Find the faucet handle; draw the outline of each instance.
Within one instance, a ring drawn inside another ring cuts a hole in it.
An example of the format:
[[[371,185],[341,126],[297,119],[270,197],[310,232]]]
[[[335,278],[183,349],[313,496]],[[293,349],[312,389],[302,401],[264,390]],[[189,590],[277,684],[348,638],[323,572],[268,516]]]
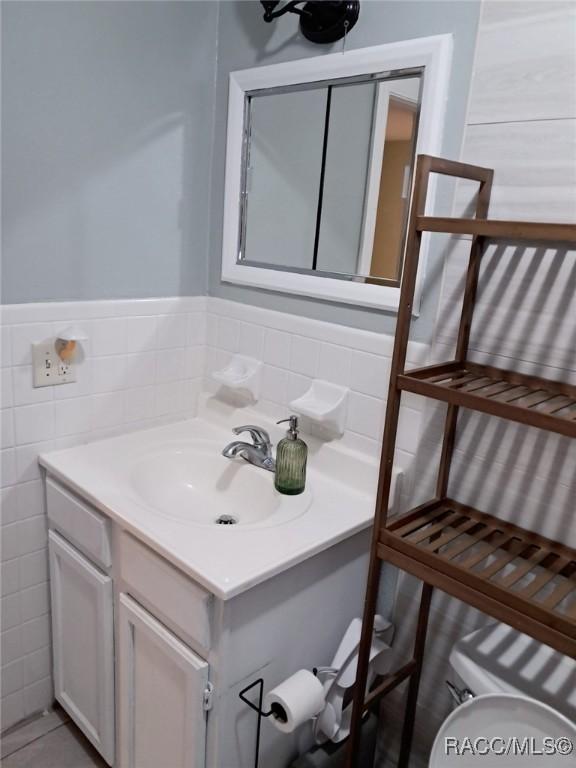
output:
[[[233,428],[233,433],[238,435],[244,432],[249,432],[255,446],[263,445],[268,446],[271,444],[269,433],[264,429],[255,425],[244,425]]]

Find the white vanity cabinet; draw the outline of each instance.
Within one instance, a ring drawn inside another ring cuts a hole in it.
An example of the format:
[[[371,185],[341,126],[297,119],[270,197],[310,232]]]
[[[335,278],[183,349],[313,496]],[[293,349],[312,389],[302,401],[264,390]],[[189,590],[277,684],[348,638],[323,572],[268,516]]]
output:
[[[291,566],[223,599],[189,576],[153,539],[110,518],[49,474],[46,479],[50,545],[56,697],[110,765],[116,768],[253,768],[255,761],[257,716],[238,696],[242,690],[261,677],[267,691],[296,671],[329,664],[346,628],[361,604],[367,567],[368,529],[362,529]],[[312,730],[306,724],[292,734],[282,734],[266,720],[262,722],[259,768],[288,768],[299,753],[312,746]],[[235,535],[228,529],[223,529],[221,537]],[[214,549],[214,557],[223,559],[221,553]]]
[[[55,694],[56,698],[108,763],[112,766],[114,757],[114,673],[113,608],[113,592],[112,579],[98,569],[52,529],[49,533],[49,554],[51,585],[53,649]]]
[[[126,594],[119,596],[119,721],[120,725],[119,746],[119,763],[122,768],[158,768],[163,765],[172,768],[202,768],[205,764],[206,713],[204,709],[205,692],[208,684],[208,664]]]

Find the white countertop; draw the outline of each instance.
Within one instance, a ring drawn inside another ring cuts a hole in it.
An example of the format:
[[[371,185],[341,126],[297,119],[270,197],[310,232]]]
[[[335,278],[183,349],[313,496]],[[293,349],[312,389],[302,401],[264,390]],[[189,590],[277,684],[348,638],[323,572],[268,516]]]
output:
[[[228,599],[369,526],[373,516],[378,470],[375,460],[344,448],[337,441],[325,443],[303,435],[309,447],[307,475],[308,510],[279,524],[235,526],[202,525],[183,519],[174,519],[147,505],[133,490],[128,479],[135,460],[175,441],[207,441],[203,445],[214,445],[215,455],[234,438],[230,428],[241,423],[256,423],[268,429],[275,444],[284,432],[258,413],[224,404],[204,396],[196,418],[41,455],[40,462],[50,475],[61,481],[89,501],[100,511],[181,569],[219,598]],[[245,470],[265,473],[273,484],[273,473],[246,465]],[[287,504],[302,504],[301,497],[285,497]]]

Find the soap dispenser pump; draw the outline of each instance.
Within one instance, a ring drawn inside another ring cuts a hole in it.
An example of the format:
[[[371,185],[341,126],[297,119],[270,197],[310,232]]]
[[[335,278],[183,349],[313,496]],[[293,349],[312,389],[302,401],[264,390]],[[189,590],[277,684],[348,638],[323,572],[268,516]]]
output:
[[[285,437],[277,444],[275,475],[275,487],[281,493],[289,495],[296,495],[304,492],[306,477],[306,468],[308,448],[306,444],[298,435],[298,418],[295,414],[276,423],[280,424],[289,421],[289,428]]]

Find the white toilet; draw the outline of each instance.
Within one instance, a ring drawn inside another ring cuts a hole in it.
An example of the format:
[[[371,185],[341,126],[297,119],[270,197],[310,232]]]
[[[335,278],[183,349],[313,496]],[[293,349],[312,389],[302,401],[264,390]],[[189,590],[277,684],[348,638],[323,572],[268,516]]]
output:
[[[567,657],[504,624],[496,623],[472,633],[456,643],[449,659],[455,674],[455,687],[462,702],[445,720],[436,736],[429,761],[429,768],[451,768],[518,766],[541,768],[552,766],[574,766],[576,762],[576,660]]]

